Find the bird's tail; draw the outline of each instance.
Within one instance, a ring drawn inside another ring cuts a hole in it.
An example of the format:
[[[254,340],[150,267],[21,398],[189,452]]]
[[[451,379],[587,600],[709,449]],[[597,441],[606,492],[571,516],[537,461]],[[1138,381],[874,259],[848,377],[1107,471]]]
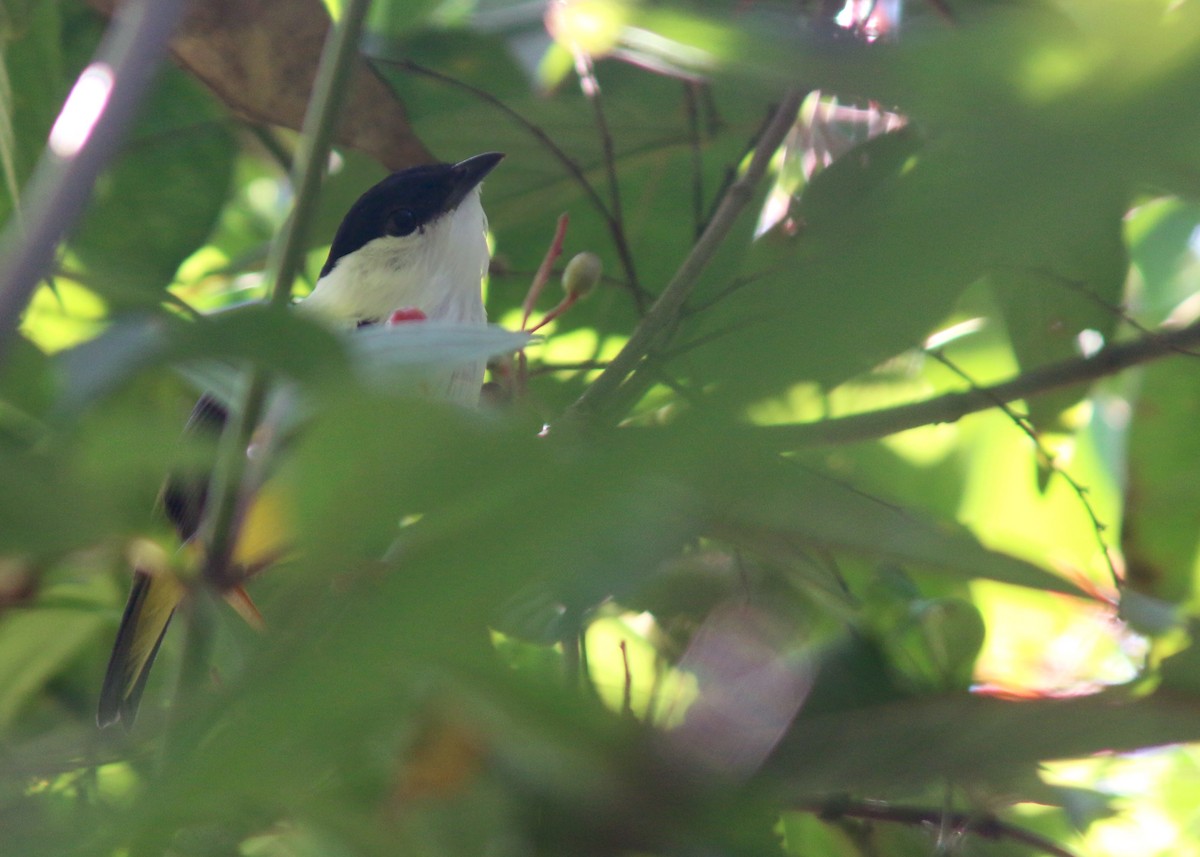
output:
[[[110,658],[102,687],[96,719],[100,727],[106,727],[121,720],[126,728],[132,727],[149,673],[169,622],[184,593],[184,586],[154,558],[144,556],[135,565],[134,580]]]
[[[168,625],[185,592],[185,587],[172,571],[166,553],[151,541],[138,540],[131,549],[134,580],[117,635],[102,686],[96,720],[102,729],[120,720],[127,729],[132,727],[147,679]],[[293,539],[290,511],[280,490],[270,485],[257,494],[243,518],[231,563],[238,574],[247,578],[288,557]],[[241,585],[233,585],[222,594],[235,611],[253,627],[262,631],[264,624],[261,614]],[[202,552],[196,543],[185,540],[183,561],[200,566]]]

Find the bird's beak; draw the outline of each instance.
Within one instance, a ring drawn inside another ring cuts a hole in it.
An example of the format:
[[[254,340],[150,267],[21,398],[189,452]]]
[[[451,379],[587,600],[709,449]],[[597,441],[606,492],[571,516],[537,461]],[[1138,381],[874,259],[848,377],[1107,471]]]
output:
[[[471,190],[477,187],[480,183],[499,163],[506,156],[502,153],[490,152],[471,157],[454,165],[451,170],[452,189],[444,204],[444,211],[450,211],[458,206]]]

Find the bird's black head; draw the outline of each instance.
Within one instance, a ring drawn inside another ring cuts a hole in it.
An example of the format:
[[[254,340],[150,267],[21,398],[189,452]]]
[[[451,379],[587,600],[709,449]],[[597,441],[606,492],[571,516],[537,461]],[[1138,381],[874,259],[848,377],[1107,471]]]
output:
[[[360,197],[349,210],[339,227],[332,243],[328,257],[320,273],[322,277],[331,271],[340,259],[354,252],[373,240],[385,236],[406,236],[422,230],[429,224],[456,208],[463,200],[503,158],[503,154],[494,152],[477,155],[455,164],[439,164],[418,166],[395,173],[379,182]]]

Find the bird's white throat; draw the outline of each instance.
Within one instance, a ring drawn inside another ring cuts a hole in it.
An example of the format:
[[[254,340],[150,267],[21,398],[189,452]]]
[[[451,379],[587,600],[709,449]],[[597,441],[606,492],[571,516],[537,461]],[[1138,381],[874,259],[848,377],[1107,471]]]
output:
[[[339,260],[333,269],[319,280],[312,293],[300,304],[304,311],[313,311],[336,325],[351,325],[363,320],[378,321],[387,319],[394,310],[411,306],[421,310],[429,319],[463,323],[486,323],[486,315],[481,296],[481,280],[487,269],[489,255],[486,239],[487,220],[480,201],[479,189],[474,190],[452,211],[417,232],[403,237],[386,236],[377,238]]]

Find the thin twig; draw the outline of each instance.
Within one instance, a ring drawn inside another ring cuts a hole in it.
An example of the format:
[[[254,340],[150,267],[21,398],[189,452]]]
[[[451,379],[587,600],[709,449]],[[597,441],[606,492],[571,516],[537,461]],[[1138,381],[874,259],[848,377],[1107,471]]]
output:
[[[583,94],[592,106],[597,131],[600,137],[603,161],[609,185],[610,211],[616,228],[624,239],[624,223],[619,181],[616,166],[614,142],[607,120],[600,87],[590,56],[577,45],[572,45],[572,51]],[[630,280],[636,282],[636,275],[630,274]]]
[[[639,368],[638,372],[622,385],[612,407],[614,413],[626,413],[641,400],[647,391],[657,383],[661,384],[676,393],[681,399],[698,408],[703,404],[700,394],[686,388],[677,380],[666,373],[667,354],[650,354]]]
[[[1113,560],[1110,548],[1103,534],[1107,527],[1099,518],[1088,496],[1088,489],[1075,480],[1066,470],[1058,465],[1054,457],[1041,441],[1040,435],[1027,417],[1017,414],[1006,401],[993,399],[995,406],[1005,414],[1032,442],[1039,459],[1039,463],[1051,472],[1059,475],[1074,492],[1089,518],[1101,553],[1117,590],[1121,590],[1122,580]],[[968,384],[973,390],[981,390],[978,384],[960,367],[939,350],[928,350],[926,353]]]
[[[1006,382],[890,408],[812,422],[757,427],[755,431],[780,449],[794,449],[817,445],[840,444],[876,439],[921,426],[955,422],[966,415],[994,408],[996,400],[1009,402],[1056,390],[1085,384],[1130,368],[1200,346],[1200,322],[1185,327],[1106,346],[1093,354],[1056,362],[1021,374]]]
[[[1055,857],[1076,857],[1073,853],[1051,840],[1025,828],[1001,820],[992,815],[979,815],[962,812],[947,812],[942,809],[898,805],[875,801],[856,801],[844,799],[801,804],[792,808],[796,811],[814,813],[827,822],[849,818],[917,826],[940,827],[944,825],[957,831],[971,834],[995,841],[1009,840],[1023,844]]]
[[[638,366],[644,357],[674,331],[680,312],[706,267],[728,235],[739,215],[751,199],[758,184],[765,174],[772,156],[794,122],[803,96],[798,90],[786,95],[760,139],[745,173],[729,187],[713,217],[681,266],[611,364],[567,411],[567,417],[589,422],[604,418],[622,383]]]
[[[581,188],[593,207],[605,220],[615,249],[626,277],[627,285],[639,313],[643,313],[649,297],[638,281],[631,251],[620,223],[583,172],[582,168],[537,125],[506,104],[499,98],[471,84],[408,60],[373,57],[373,61],[393,65],[408,71],[460,88],[503,114],[525,130],[553,156]]]
[[[721,302],[730,297],[741,289],[762,279],[780,272],[787,268],[786,262],[779,265],[736,277],[721,289],[704,300],[690,303],[681,312],[681,317],[685,319],[708,311]]]
[[[568,214],[564,212],[558,219],[554,235],[541,264],[535,273],[523,304],[523,311],[520,329],[525,330],[533,309],[552,273],[554,264],[561,255],[569,220]]]
[[[709,138],[716,137],[725,124],[720,115],[711,85],[706,82],[699,85],[703,104],[708,115],[707,132]]]

